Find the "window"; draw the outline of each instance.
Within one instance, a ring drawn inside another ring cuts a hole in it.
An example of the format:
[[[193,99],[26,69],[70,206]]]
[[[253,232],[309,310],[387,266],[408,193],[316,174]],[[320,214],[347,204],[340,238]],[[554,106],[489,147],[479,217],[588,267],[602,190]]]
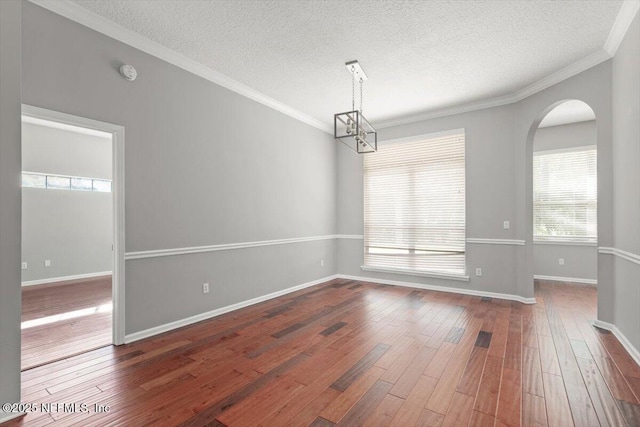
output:
[[[365,265],[371,267],[462,275],[465,273],[465,138],[462,130],[446,135],[414,142],[403,142],[381,145],[376,153],[366,155],[364,161],[364,189]]]
[[[101,192],[111,192],[112,181],[108,180],[89,178],[75,177],[60,175],[52,175],[27,172],[22,172],[22,187],[33,188],[61,189],[66,190],[88,191]]]
[[[534,153],[534,236],[536,240],[588,242],[597,240],[597,148],[589,146],[568,150],[558,150]]]

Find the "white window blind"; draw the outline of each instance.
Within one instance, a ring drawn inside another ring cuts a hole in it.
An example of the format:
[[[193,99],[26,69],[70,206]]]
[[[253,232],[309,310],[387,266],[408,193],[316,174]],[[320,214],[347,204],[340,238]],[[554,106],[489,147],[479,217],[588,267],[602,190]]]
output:
[[[562,150],[534,153],[534,237],[539,240],[595,241],[597,237],[597,153],[596,148],[591,146],[568,150]]]
[[[405,142],[379,146],[377,153],[367,154],[364,159],[364,187],[365,265],[383,268],[465,274],[465,133],[456,133],[415,142]]]

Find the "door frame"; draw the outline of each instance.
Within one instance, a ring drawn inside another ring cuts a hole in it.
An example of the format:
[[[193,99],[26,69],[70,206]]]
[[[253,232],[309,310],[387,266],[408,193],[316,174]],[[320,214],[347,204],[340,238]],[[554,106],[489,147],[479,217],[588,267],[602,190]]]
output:
[[[112,137],[112,177],[113,243],[112,286],[113,307],[112,318],[112,343],[116,345],[124,344],[125,334],[125,200],[125,155],[124,150],[125,128],[122,126],[34,106],[22,104],[22,116],[45,120],[110,133]]]

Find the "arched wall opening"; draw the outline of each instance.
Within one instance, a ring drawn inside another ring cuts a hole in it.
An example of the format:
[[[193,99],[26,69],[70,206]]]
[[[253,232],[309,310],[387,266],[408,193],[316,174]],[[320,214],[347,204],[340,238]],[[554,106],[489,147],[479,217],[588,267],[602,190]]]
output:
[[[556,150],[560,152],[571,151],[582,145],[577,140],[581,138],[585,139],[583,146],[595,146],[599,149],[599,132],[596,114],[590,104],[578,99],[567,98],[553,102],[539,112],[529,127],[526,143],[526,170],[525,225],[527,242],[526,261],[529,292],[534,293],[534,278],[591,284],[595,285],[600,274],[597,267],[599,263],[598,245],[601,229],[606,229],[606,224],[601,228],[601,209],[606,209],[604,205],[598,204],[596,217],[597,235],[578,243],[574,242],[555,242],[541,242],[540,236],[534,232],[534,153],[547,154]],[[598,196],[600,195],[600,182],[608,183],[605,173],[611,172],[604,168],[597,167]],[[554,142],[564,131],[565,135],[577,131],[582,135],[574,136],[573,141]],[[565,264],[566,258],[559,253],[569,253],[569,264]],[[597,151],[598,165],[601,161]],[[542,272],[541,268],[547,268],[547,272]],[[550,264],[555,259],[556,265]],[[548,269],[553,270],[550,275]]]

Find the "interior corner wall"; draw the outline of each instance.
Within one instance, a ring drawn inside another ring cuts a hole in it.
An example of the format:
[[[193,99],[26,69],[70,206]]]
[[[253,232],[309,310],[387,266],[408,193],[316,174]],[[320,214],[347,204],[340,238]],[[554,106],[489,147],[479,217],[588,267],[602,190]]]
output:
[[[407,282],[513,295],[526,298],[533,298],[533,276],[534,272],[532,199],[533,137],[539,123],[552,106],[563,100],[580,99],[590,105],[596,113],[599,156],[598,165],[599,221],[599,240],[606,245],[612,242],[611,61],[607,61],[511,105],[507,105],[381,129],[379,133],[380,145],[386,141],[461,128],[465,128],[466,146],[466,234],[468,238],[487,239],[494,241],[525,241],[525,245],[467,243],[467,271],[472,272],[479,266],[484,273],[480,278],[470,274],[470,282],[363,271],[364,253],[362,239],[339,239],[338,244],[338,273],[375,279]],[[363,235],[363,172],[362,159],[341,146],[338,150],[338,229],[340,234]],[[603,256],[598,256],[598,283],[605,283],[601,301],[605,316],[613,313],[611,265]],[[511,228],[505,231],[502,226],[505,220],[510,220]]]
[[[125,130],[126,253],[213,246],[312,237],[319,240],[135,259],[126,255],[126,335],[138,333],[258,297],[335,275],[336,193],[335,142],[330,135],[279,112],[29,2],[23,2],[23,103],[123,126]],[[118,72],[121,63],[134,65],[139,75],[134,82],[125,81]],[[210,283],[210,293],[203,296],[202,283]]]
[[[20,189],[21,91],[21,2],[17,0],[0,1],[0,199],[2,206],[0,212],[0,402],[20,402],[20,322],[21,310],[20,259],[21,195]],[[17,415],[0,410],[0,423]]]
[[[640,54],[640,13],[637,13],[613,59],[613,89],[612,94],[613,106],[614,194],[614,220],[615,238],[612,246],[616,249],[632,255],[626,258],[612,255],[605,255],[614,262],[614,281],[615,285],[614,306],[614,316],[611,321],[624,335],[636,349],[640,351],[640,272]]]
[[[579,245],[567,243],[563,244],[553,244],[536,242],[533,249],[534,257],[534,275],[550,277],[560,280],[581,281],[590,283],[597,281],[597,261],[598,253],[596,244],[590,245]],[[597,145],[597,126],[594,120],[584,122],[540,128],[535,131],[533,146],[534,152]],[[564,260],[564,265],[559,264],[560,257]]]

